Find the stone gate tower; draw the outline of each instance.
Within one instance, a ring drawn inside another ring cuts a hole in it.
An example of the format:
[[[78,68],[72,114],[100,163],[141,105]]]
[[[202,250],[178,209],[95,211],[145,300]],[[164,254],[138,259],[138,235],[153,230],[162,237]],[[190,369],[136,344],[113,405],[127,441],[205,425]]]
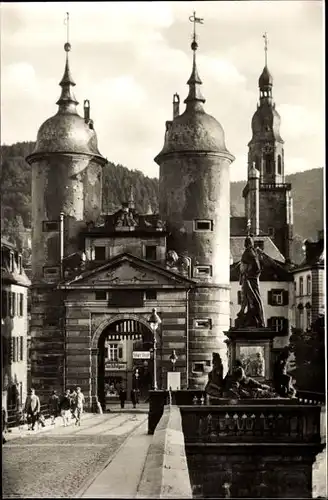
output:
[[[220,352],[225,368],[227,363],[223,332],[229,329],[229,312],[230,290],[229,284],[230,258],[230,191],[229,168],[234,158],[226,148],[223,128],[217,120],[205,112],[204,107],[205,100],[200,89],[201,82],[196,65],[196,51],[198,47],[195,35],[191,46],[193,53],[192,73],[188,81],[189,93],[185,100],[186,106],[185,112],[179,115],[178,102],[176,94],[173,105],[173,121],[167,121],[164,147],[155,159],[160,167],[159,190],[159,208],[161,218],[166,221],[171,238],[168,244],[170,249],[191,259],[191,277],[197,282],[197,286],[189,294],[189,323],[186,334],[189,335],[189,388],[203,388],[207,380],[207,371],[210,369],[213,351]]]
[[[284,142],[280,134],[280,116],[276,109],[272,94],[273,84],[273,78],[267,66],[267,42],[265,34],[265,65],[259,80],[259,103],[252,119],[252,138],[248,145],[249,149],[248,156],[248,181],[242,193],[245,199],[245,217],[250,220],[252,234],[257,235],[260,231],[269,235],[287,260],[291,260],[291,247],[293,235],[293,216],[291,190],[291,183],[285,183],[284,164]]]
[[[80,247],[79,233],[86,223],[97,219],[101,211],[101,180],[102,166],[107,162],[98,151],[97,140],[90,114],[90,102],[84,101],[84,118],[77,113],[77,102],[72,89],[75,85],[70,71],[68,53],[72,46],[67,42],[64,47],[66,52],[66,62],[64,74],[60,84],[62,89],[57,113],[42,124],[38,132],[35,150],[27,159],[32,168],[32,292],[31,319],[31,370],[32,384],[41,395],[55,388],[62,390],[65,383],[65,350],[64,299],[63,292],[56,289],[58,283],[63,277],[63,257],[83,251]],[[77,330],[77,344],[79,334]]]

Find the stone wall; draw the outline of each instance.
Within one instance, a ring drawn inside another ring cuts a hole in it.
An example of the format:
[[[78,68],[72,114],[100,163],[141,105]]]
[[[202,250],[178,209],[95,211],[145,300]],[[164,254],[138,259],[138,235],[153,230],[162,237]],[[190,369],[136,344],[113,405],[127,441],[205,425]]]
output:
[[[141,479],[138,487],[137,498],[192,498],[192,493],[185,451],[180,412],[178,406],[166,406],[162,417],[156,428],[151,445],[150,445]]]

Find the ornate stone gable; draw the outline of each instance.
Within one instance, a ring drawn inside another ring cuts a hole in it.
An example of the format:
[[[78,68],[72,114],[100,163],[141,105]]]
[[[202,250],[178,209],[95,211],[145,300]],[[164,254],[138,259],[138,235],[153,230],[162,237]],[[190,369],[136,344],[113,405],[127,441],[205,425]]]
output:
[[[98,286],[101,288],[124,287],[142,288],[155,287],[179,287],[186,288],[192,286],[193,281],[185,278],[173,272],[128,254],[123,254],[110,260],[109,262],[90,271],[86,271],[82,273],[74,279],[61,284],[60,287],[65,288],[93,287]]]

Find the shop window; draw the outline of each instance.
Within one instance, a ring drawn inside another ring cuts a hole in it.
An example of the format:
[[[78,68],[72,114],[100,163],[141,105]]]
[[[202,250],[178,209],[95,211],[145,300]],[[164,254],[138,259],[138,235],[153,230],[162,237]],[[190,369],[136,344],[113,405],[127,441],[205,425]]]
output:
[[[123,349],[121,345],[117,343],[109,343],[107,346],[108,360],[111,361],[117,361],[123,358]]]
[[[205,220],[194,220],[194,231],[213,231],[213,221],[204,219]]]

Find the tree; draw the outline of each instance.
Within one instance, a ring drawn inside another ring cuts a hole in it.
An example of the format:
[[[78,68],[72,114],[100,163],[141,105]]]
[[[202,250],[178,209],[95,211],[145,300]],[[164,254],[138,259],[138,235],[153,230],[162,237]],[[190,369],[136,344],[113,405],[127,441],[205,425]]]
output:
[[[325,391],[325,329],[325,317],[320,315],[307,332],[300,329],[293,329],[290,341],[290,347],[295,356],[295,363],[296,367],[293,373],[296,380],[296,387],[300,390],[311,391],[324,393]]]

